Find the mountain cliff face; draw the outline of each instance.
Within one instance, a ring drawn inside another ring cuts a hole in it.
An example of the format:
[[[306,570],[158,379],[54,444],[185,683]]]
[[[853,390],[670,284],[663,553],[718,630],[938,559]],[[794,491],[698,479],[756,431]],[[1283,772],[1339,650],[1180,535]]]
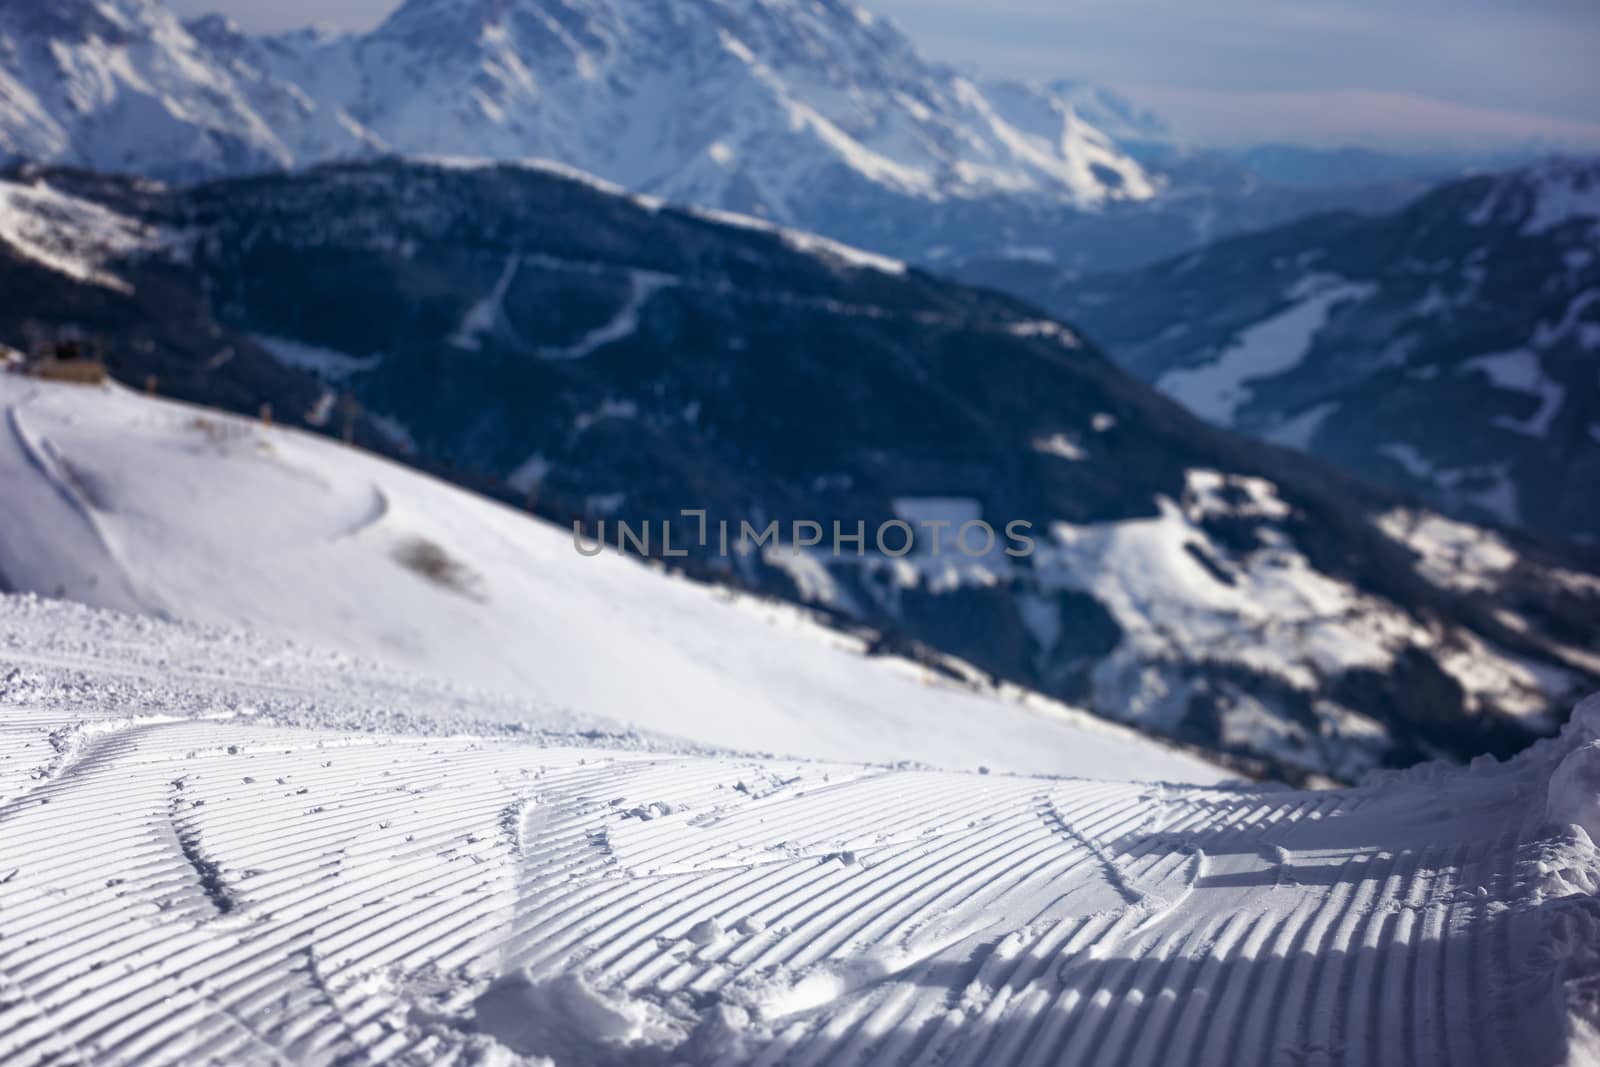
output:
[[[116,373],[135,384],[155,372],[163,391],[251,410],[270,400],[279,419],[338,426],[341,393],[365,408],[357,435],[465,483],[616,540],[617,522],[654,528],[649,555],[666,565],[816,606],[844,625],[871,627],[885,648],[916,640],[1122,721],[1262,762],[1283,774],[1345,776],[1430,754],[1508,750],[1548,726],[1554,708],[1599,678],[1600,565],[1591,555],[1444,519],[1386,492],[1365,489],[1307,459],[1214,429],[1121,371],[1071,328],[1013,300],[940,280],[901,263],[760,222],[673,208],[542,167],[375,162],[207,185],[186,192],[68,172],[24,171],[0,187],[0,283],[38,298],[0,311],[0,340],[15,347],[70,326],[105,338]],[[776,543],[719,550],[718,522],[781,525]],[[899,555],[900,533],[877,545],[873,532],[897,521],[916,530],[916,548]],[[1004,529],[1026,521],[1034,552],[1007,556]],[[961,527],[983,521],[1002,537],[986,551],[979,528],[953,551]],[[834,525],[867,541],[832,553]],[[704,509],[711,533],[703,542],[686,509]],[[811,546],[795,522],[817,522],[824,542]],[[663,521],[688,557],[664,555]]]
[[[1129,369],[1217,424],[1306,450],[1370,479],[1390,483],[1457,515],[1592,541],[1600,538],[1600,428],[1600,162],[1567,160],[1455,181],[1389,217],[1328,216],[1236,239],[1135,273],[1079,278],[1013,264],[1005,283],[1088,328]]]

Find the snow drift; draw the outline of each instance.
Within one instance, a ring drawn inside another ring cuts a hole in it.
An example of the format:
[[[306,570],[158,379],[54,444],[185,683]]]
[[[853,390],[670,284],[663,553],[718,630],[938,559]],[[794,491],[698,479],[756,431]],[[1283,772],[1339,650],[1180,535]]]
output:
[[[1341,792],[1035,778],[742,757],[668,747],[537,716],[513,731],[491,724],[506,708],[390,670],[244,635],[11,596],[0,604],[0,790],[0,1053],[6,1063],[390,1063],[1212,1064],[1278,1062],[1524,1064],[1594,1061],[1600,862],[1592,837],[1600,699],[1580,707],[1563,733],[1505,764],[1427,766]]]

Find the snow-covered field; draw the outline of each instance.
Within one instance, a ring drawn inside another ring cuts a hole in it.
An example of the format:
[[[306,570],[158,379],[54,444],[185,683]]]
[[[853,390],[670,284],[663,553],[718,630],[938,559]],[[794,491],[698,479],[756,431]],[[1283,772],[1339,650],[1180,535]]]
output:
[[[1595,1061],[1600,931],[1600,700],[1578,709],[1564,734],[1503,765],[1431,766],[1341,792],[1011,776],[717,754],[523,708],[522,726],[505,727],[516,703],[264,638],[14,596],[0,599],[0,1062],[43,1063],[784,1064],[1550,1063]]]

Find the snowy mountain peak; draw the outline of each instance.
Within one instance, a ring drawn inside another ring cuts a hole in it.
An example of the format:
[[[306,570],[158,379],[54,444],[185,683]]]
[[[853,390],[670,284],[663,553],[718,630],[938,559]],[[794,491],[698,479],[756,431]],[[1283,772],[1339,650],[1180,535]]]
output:
[[[1171,145],[1175,140],[1174,131],[1164,118],[1109,89],[1080,80],[1063,78],[1050,81],[1045,88],[1048,93],[1070,105],[1081,118],[1120,142]]]
[[[198,42],[207,48],[240,44],[246,37],[246,33],[234,19],[218,13],[211,13],[187,20],[183,24],[186,31]]]
[[[33,0],[3,0],[0,4],[0,19],[17,22],[30,31],[65,40],[83,40],[98,39],[112,41],[142,35],[173,21],[172,16],[154,0],[56,0],[48,4],[40,4]]]
[[[154,0],[76,0],[74,12],[0,3],[0,157],[65,162],[178,179],[292,166],[383,151],[511,159],[552,158],[639,191],[814,229],[845,205],[869,220],[920,212],[928,202],[1019,197],[1039,205],[1092,209],[1113,200],[1149,198],[1157,184],[1071,101],[1048,90],[973,82],[921,57],[894,25],[845,0],[805,3],[772,0],[410,0],[364,36],[301,32],[259,37],[214,17],[183,24]]]
[[[65,162],[87,167],[178,177],[282,167],[293,157],[224,71],[169,9],[154,0],[68,0],[64,4],[0,3],[0,161],[27,159]]]

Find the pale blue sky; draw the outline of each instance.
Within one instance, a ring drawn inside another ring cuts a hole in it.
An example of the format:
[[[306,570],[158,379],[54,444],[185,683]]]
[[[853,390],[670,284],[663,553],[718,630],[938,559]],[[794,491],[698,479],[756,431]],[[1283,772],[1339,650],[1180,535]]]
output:
[[[1306,143],[1367,142],[1393,147],[1439,143],[1493,147],[1531,138],[1600,146],[1600,4],[1593,0],[1018,0],[864,0],[870,10],[889,15],[932,56],[961,64],[1032,78],[1083,77],[1123,91],[1168,116],[1182,132],[1203,143],[1288,138]],[[252,29],[275,29],[317,22],[355,28],[374,25],[397,0],[168,0],[184,14],[221,9]]]

